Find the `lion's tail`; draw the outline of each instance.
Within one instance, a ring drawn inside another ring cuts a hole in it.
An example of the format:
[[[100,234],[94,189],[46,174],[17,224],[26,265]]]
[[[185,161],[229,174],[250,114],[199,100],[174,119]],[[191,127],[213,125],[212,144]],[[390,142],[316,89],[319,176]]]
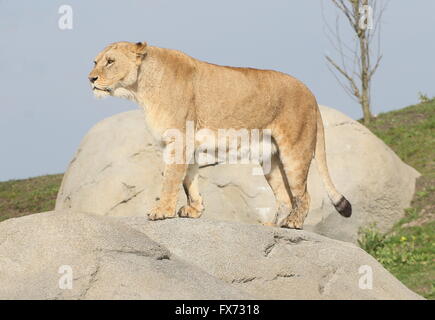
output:
[[[350,203],[343,195],[338,192],[333,183],[329,174],[326,157],[325,144],[324,128],[319,108],[317,110],[317,140],[316,144],[315,157],[319,173],[322,178],[324,186],[331,201],[337,210],[342,216],[346,217],[350,217],[352,213],[352,207]]]

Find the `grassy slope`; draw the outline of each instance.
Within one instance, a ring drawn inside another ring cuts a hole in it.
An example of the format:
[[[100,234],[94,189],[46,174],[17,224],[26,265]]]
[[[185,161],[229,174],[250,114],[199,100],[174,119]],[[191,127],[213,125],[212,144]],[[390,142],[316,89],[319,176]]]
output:
[[[46,211],[53,210],[58,189],[59,189],[63,174],[59,174],[57,175],[50,175],[21,180],[12,180],[4,182],[0,182],[0,221],[14,217],[22,216],[27,214]]]
[[[428,298],[434,299],[434,280],[435,276],[434,263],[434,249],[435,241],[434,236],[435,170],[434,166],[435,154],[435,136],[434,132],[435,112],[435,99],[430,102],[379,115],[369,127],[373,132],[387,143],[403,160],[418,170],[423,176],[418,180],[416,194],[411,208],[407,210],[407,216],[401,221],[387,234],[380,234],[373,228],[363,231],[361,238],[361,246],[380,261],[385,267],[410,288]],[[53,209],[57,191],[60,185],[62,174],[38,177],[24,180],[14,180],[0,183],[0,221],[10,218]]]
[[[418,170],[423,175],[417,180],[415,196],[410,208],[406,210],[406,216],[394,226],[392,230],[386,234],[381,234],[377,232],[375,227],[362,231],[360,245],[382,263],[385,267],[410,288],[429,299],[435,299],[435,200],[435,98],[431,101],[384,114],[380,114],[369,127],[373,132],[390,146],[404,161]]]

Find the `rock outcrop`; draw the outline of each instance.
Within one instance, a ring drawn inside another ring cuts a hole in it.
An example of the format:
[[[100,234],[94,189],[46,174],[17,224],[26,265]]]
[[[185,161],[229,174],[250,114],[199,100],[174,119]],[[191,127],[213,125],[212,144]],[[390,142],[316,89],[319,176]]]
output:
[[[175,219],[152,222],[143,217],[114,218],[67,211],[42,213],[8,220],[0,223],[0,299],[272,299],[422,299],[403,285],[370,256],[353,244],[329,239],[311,232],[274,228],[250,224],[201,219]]]

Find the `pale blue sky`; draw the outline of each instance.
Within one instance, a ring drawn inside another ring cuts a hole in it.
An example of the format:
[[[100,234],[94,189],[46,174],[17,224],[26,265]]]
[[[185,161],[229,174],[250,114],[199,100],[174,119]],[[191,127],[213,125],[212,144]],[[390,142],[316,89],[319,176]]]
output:
[[[300,78],[312,89],[320,103],[339,109],[354,118],[362,116],[359,107],[343,91],[326,67],[324,53],[333,50],[324,33],[320,0],[237,0],[212,0],[76,1],[32,1],[0,0],[0,156],[0,180],[63,172],[85,133],[98,121],[114,114],[137,108],[133,103],[115,98],[100,100],[93,99],[87,78],[94,56],[107,44],[116,41],[146,41],[150,44],[184,51],[194,57],[218,64],[276,69]],[[391,0],[384,17],[383,30],[383,62],[373,81],[373,112],[377,113],[403,107],[416,102],[419,90],[434,96],[435,57],[435,0],[408,1],[404,0]],[[61,4],[70,4],[74,11],[73,30],[59,30],[58,25],[58,10]],[[323,0],[326,14],[332,17],[333,9],[328,0]]]

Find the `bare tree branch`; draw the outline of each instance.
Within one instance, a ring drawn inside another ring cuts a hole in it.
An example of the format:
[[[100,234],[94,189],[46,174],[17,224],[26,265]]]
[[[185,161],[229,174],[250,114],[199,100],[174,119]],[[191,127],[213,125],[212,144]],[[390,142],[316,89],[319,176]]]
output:
[[[328,56],[325,56],[328,62],[338,71],[348,80],[353,90],[353,94],[358,98],[360,98],[360,94],[357,86],[353,78],[344,70],[337,64]]]
[[[373,67],[369,73],[369,79],[370,81],[373,75],[376,71],[378,67],[383,56],[381,54],[377,59],[377,60],[374,67]]]

